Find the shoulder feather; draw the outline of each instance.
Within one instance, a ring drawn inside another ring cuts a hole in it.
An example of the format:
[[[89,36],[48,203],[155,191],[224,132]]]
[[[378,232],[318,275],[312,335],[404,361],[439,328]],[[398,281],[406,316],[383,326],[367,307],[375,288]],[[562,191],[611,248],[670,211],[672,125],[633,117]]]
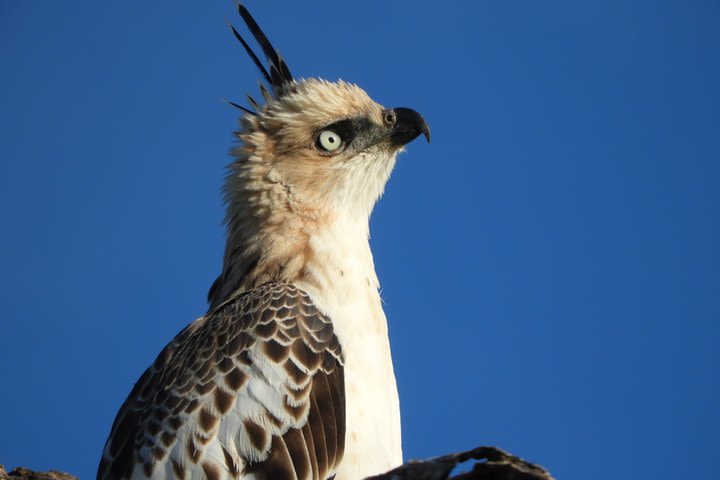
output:
[[[97,479],[161,478],[207,478],[211,480],[251,478],[262,479],[288,478],[307,479],[326,479],[333,474],[343,455],[345,430],[345,407],[342,351],[330,320],[315,307],[306,293],[294,286],[286,284],[267,284],[228,301],[186,327],[161,353],[139,380],[118,413],[105,447]]]

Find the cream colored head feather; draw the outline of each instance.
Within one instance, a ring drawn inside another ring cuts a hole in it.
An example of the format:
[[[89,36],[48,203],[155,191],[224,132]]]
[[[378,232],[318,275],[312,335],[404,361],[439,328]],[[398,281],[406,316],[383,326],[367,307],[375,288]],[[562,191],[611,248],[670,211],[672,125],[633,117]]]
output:
[[[406,144],[423,133],[429,141],[429,128],[418,112],[405,108],[387,109],[375,102],[358,86],[341,81],[331,82],[319,79],[294,79],[284,61],[243,6],[239,5],[240,13],[268,60],[269,72],[234,27],[233,32],[274,90],[271,94],[262,85],[263,105],[250,98],[254,111],[232,104],[245,111],[241,121],[242,129],[236,134],[243,144],[233,150],[235,160],[230,166],[224,189],[227,212],[228,237],[222,273],[209,292],[211,308],[226,300],[232,293],[272,281],[293,281],[302,275],[307,240],[318,230],[343,218],[362,226],[358,234],[367,237],[368,218],[393,169],[396,156]]]

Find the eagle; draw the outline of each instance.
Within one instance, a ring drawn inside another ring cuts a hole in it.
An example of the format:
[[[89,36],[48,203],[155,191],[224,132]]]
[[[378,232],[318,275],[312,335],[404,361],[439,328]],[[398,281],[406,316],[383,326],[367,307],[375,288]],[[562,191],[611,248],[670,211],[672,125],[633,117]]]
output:
[[[397,154],[422,133],[430,141],[429,127],[421,115],[410,108],[386,108],[373,101],[364,90],[349,82],[294,78],[284,60],[242,4],[238,12],[266,58],[265,65],[233,26],[231,30],[262,74],[261,103],[248,95],[248,108],[232,103],[242,110],[238,140],[224,185],[227,238],[222,271],[208,293],[209,310],[179,333],[141,376],[118,412],[103,451],[97,474],[97,479],[191,479],[354,480],[380,473],[402,464],[399,402],[387,330],[369,239],[369,217],[393,169]]]

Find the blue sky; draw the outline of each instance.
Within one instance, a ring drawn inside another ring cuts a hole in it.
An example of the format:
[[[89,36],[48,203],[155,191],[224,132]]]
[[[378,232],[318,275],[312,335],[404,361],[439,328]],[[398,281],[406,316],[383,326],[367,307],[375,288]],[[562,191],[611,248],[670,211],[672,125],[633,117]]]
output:
[[[720,212],[720,5],[712,1],[380,2],[318,2],[247,2],[296,75],[355,81],[383,105],[415,107],[432,127],[433,143],[414,142],[402,157],[372,220],[372,243],[389,323],[401,398],[405,457],[415,459],[492,443],[546,466],[559,478],[683,478],[691,461],[694,478],[715,474],[720,420]],[[0,211],[1,321],[0,464],[61,469],[91,479],[115,413],[139,375],[178,330],[204,312],[206,291],[219,271],[223,245],[219,191],[238,113],[220,99],[243,100],[245,92],[255,92],[258,75],[225,23],[241,24],[231,1],[79,2],[1,2],[0,9]]]

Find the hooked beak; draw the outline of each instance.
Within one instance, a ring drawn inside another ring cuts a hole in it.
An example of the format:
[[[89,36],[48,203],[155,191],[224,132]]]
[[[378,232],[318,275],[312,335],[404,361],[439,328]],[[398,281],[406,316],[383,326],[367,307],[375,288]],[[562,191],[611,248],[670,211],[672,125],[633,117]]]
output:
[[[429,144],[430,141],[430,131],[429,127],[421,115],[413,109],[401,107],[383,111],[383,120],[386,125],[391,128],[390,137],[391,144],[394,146],[402,146],[409,143],[423,133]]]

